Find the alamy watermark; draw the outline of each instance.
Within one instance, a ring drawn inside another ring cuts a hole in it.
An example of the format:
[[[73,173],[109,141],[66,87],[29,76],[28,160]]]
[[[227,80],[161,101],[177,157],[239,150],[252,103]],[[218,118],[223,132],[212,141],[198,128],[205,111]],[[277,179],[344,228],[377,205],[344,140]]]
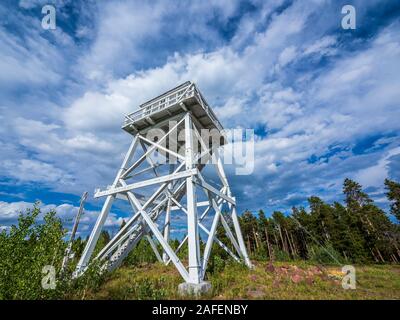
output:
[[[345,274],[342,279],[342,288],[346,290],[350,289],[355,290],[356,288],[356,271],[354,266],[350,265],[346,265],[342,267],[342,273],[344,273]]]
[[[218,158],[224,163],[222,164],[235,165],[235,175],[249,175],[253,173],[255,164],[255,135],[253,129],[227,129],[221,130],[204,128],[200,130],[190,129],[190,135],[192,139],[191,147],[189,152],[192,152],[196,163],[201,164],[217,164]],[[183,129],[179,131],[174,129],[177,123],[176,121],[170,121],[168,132],[166,132],[160,128],[154,128],[148,131],[143,137],[159,152],[152,155],[152,160],[160,164],[170,163],[175,164],[184,157],[188,151],[185,143],[187,132]],[[218,157],[212,155],[219,154]]]
[[[44,16],[43,17],[41,23],[42,28],[46,30],[55,30],[56,28],[56,8],[52,5],[47,5],[43,6],[41,11]]]
[[[354,6],[350,5],[346,5],[342,7],[341,13],[344,14],[341,21],[341,25],[344,30],[353,29],[353,30],[356,29],[356,10]]]
[[[42,274],[44,275],[42,278],[41,284],[43,289],[46,290],[50,290],[48,289],[54,290],[56,287],[56,271],[54,266],[50,265],[45,265],[42,269]]]

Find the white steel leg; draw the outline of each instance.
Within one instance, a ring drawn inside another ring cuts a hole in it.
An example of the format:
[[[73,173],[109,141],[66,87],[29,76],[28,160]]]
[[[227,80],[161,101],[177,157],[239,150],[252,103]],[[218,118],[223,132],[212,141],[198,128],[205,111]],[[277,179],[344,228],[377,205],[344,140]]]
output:
[[[103,226],[109,213],[111,207],[115,197],[111,195],[107,197],[100,214],[92,231],[76,269],[76,274],[78,274],[85,269],[89,261],[97,242],[101,232]],[[122,163],[121,167],[118,172],[112,186],[116,187],[118,184],[120,176],[124,173],[128,164],[132,158],[137,145],[138,140],[137,136],[135,136],[128,150]]]
[[[239,222],[236,210],[236,205],[229,204],[232,214],[232,219],[234,228],[242,256],[246,265],[250,268],[252,268],[252,264],[248,256],[247,250],[244,242]],[[222,163],[217,150],[214,155],[215,155],[217,161],[216,166],[217,171],[219,176],[223,183],[227,188],[227,195],[231,198],[231,192]]]
[[[239,244],[242,254],[243,255],[245,264],[250,268],[254,267],[253,266],[248,256],[247,250],[245,245],[244,242],[239,223],[236,211],[236,206],[233,206],[232,209],[232,218],[235,231]]]
[[[200,261],[200,257],[197,214],[196,193],[195,183],[192,175],[186,179],[187,210],[188,214],[187,218],[188,228],[188,242],[189,264],[189,282],[197,284],[201,282],[201,275],[202,273]],[[185,156],[186,168],[188,170],[194,168],[193,139],[193,133],[191,117],[188,112],[185,117],[185,145],[186,152]]]

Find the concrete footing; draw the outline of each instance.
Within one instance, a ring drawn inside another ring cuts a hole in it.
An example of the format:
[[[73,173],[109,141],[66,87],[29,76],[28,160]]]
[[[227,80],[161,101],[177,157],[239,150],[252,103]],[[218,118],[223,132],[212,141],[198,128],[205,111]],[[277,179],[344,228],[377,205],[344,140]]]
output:
[[[211,289],[211,284],[208,282],[204,281],[198,284],[190,283],[185,282],[178,285],[178,292],[180,295],[187,296],[199,296],[206,293]]]

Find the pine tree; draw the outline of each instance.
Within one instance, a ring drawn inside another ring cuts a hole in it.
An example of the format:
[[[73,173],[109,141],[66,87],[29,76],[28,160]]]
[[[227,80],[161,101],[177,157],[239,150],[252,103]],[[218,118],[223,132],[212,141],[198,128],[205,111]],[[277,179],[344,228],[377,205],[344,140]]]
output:
[[[362,188],[360,184],[350,179],[346,178],[344,181],[343,188],[343,192],[345,195],[345,201],[347,206],[349,210],[354,210],[360,207],[369,203],[371,203],[372,200],[369,198],[367,194],[362,191]]]
[[[400,183],[387,179],[385,179],[385,186],[387,190],[387,193],[386,193],[388,200],[392,202],[390,208],[390,213],[395,216],[398,221],[400,222]]]

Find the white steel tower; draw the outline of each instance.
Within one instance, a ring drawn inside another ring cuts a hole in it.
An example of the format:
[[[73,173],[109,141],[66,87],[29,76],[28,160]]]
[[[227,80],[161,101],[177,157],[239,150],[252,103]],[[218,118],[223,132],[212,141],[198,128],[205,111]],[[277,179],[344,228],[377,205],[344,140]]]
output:
[[[141,105],[138,111],[126,115],[122,128],[133,136],[132,142],[112,185],[101,191],[96,189],[95,198],[106,197],[103,207],[89,238],[74,275],[78,276],[86,270],[96,244],[113,203],[117,198],[127,202],[133,213],[125,225],[94,258],[104,262],[104,268],[111,270],[116,269],[141,238],[146,238],[160,262],[166,264],[173,263],[185,282],[180,286],[180,290],[198,293],[209,289],[209,284],[204,281],[205,273],[213,244],[217,243],[236,260],[251,266],[241,232],[236,209],[236,201],[231,192],[217,148],[227,142],[221,124],[194,83],[187,82]],[[187,231],[179,246],[174,250],[169,243],[174,214],[178,219],[179,229]],[[225,244],[215,236],[219,223],[221,223],[231,244]],[[186,242],[188,247],[188,258],[181,261],[176,254]],[[218,183],[207,177],[213,169]],[[200,245],[200,234],[205,243],[203,251]],[[163,253],[159,253],[157,243],[161,246]]]

